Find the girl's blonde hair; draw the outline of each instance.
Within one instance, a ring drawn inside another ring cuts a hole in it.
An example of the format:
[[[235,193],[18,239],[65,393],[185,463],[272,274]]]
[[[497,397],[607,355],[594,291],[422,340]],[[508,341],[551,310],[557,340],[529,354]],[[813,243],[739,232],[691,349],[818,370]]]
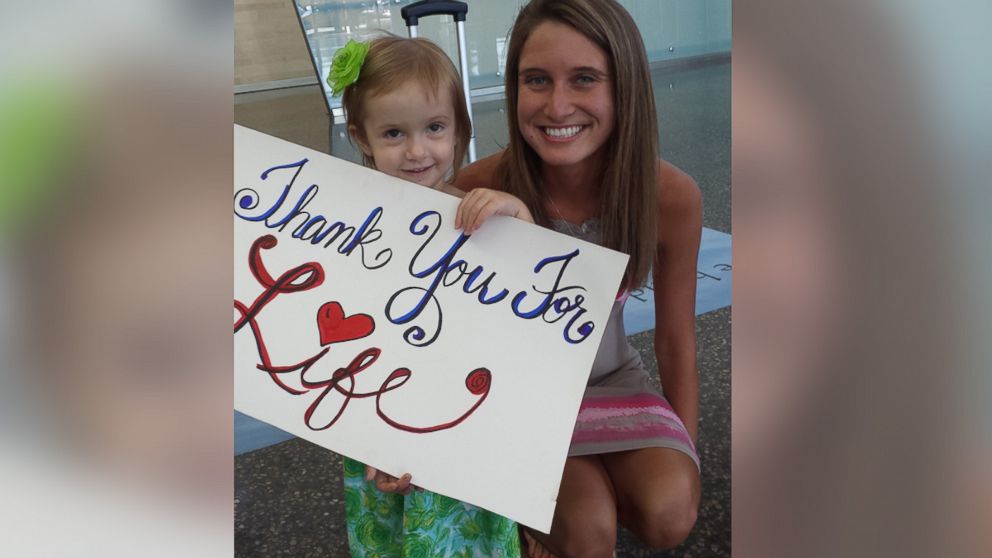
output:
[[[656,258],[657,228],[658,137],[654,97],[645,48],[635,23],[627,11],[614,0],[533,0],[521,9],[512,28],[507,53],[505,81],[509,142],[496,170],[496,184],[524,201],[539,224],[550,226],[540,179],[541,159],[524,139],[517,121],[519,66],[524,45],[534,30],[544,22],[556,22],[565,24],[584,36],[604,51],[608,59],[615,113],[614,128],[607,142],[603,172],[601,177],[600,214],[603,245],[630,255],[623,286],[632,288],[643,285]]]
[[[366,115],[366,103],[369,98],[394,90],[410,82],[415,82],[421,85],[430,99],[435,100],[439,92],[446,88],[454,105],[455,129],[455,152],[453,172],[457,173],[463,163],[471,135],[471,124],[458,73],[448,56],[433,42],[420,38],[404,38],[391,35],[372,39],[357,81],[346,88],[343,94],[342,102],[347,118],[346,123],[350,134],[357,135],[357,139],[368,144],[363,125]],[[363,163],[375,169],[374,159],[363,151]]]

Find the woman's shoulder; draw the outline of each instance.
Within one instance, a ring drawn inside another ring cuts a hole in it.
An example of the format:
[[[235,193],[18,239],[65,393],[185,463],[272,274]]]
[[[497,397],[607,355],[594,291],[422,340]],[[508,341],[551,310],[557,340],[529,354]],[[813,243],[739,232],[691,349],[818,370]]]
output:
[[[698,247],[702,224],[702,199],[700,190],[695,180],[685,172],[669,162],[659,159],[658,176],[658,245],[668,249],[673,246]]]
[[[492,188],[493,185],[495,172],[501,158],[503,152],[501,151],[479,160],[461,169],[455,178],[454,186],[462,191],[467,192],[479,187]]]
[[[659,211],[663,216],[684,215],[690,215],[700,212],[702,204],[701,193],[697,183],[692,177],[670,162],[659,159],[657,175],[658,179],[657,188]]]

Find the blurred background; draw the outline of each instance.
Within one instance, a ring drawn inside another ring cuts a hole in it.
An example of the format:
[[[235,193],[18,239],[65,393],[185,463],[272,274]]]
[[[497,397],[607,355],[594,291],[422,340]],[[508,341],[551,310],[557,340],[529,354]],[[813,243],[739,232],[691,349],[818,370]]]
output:
[[[992,7],[986,0],[934,3],[917,0],[753,0],[733,4],[732,147],[733,220],[734,270],[733,314],[722,318],[732,329],[732,484],[732,539],[691,554],[738,556],[989,556],[992,550],[987,518],[992,509],[989,353],[992,265],[987,245],[992,114],[992,49],[988,41]],[[2,4],[0,13],[0,445],[4,498],[0,506],[0,545],[10,556],[213,556],[234,554],[231,388],[230,285],[231,124],[243,94],[280,107],[292,89],[313,106],[310,113],[269,117],[273,135],[287,119],[320,120],[315,128],[289,126],[305,145],[347,146],[334,131],[294,7],[285,8],[300,42],[270,67],[310,69],[245,78],[235,27],[248,1],[56,0]],[[495,73],[498,32],[468,28],[478,45],[480,88]],[[513,3],[475,2],[472,10],[507,10],[481,19],[508,28]],[[682,3],[640,0],[624,3],[636,15]],[[730,205],[707,201],[708,228],[721,226],[720,207]],[[662,146],[674,158],[687,139],[663,135]],[[668,107],[675,113],[702,93],[692,87]],[[667,46],[648,41],[654,62],[663,62]],[[271,89],[257,85],[294,79],[312,80]],[[684,85],[706,69],[682,67]],[[287,546],[269,554],[306,555]],[[306,464],[287,457],[278,464],[288,468]],[[339,25],[314,19],[314,29]],[[691,122],[669,129],[695,130]]]
[[[0,508],[0,554],[7,556],[220,556],[232,554],[231,393],[231,231],[230,210],[232,142],[233,6],[229,1],[49,1],[0,4],[0,355],[0,476],[4,490]]]
[[[287,10],[285,0],[235,0],[235,91],[239,93],[309,84],[325,83],[334,53],[350,39],[363,40],[383,31],[406,36],[408,30],[399,12],[414,0],[290,0],[292,7]],[[730,49],[730,0],[678,1],[621,1],[642,28],[651,31],[643,34],[650,61],[657,62],[725,52]],[[501,93],[505,60],[504,48],[508,30],[524,0],[490,2],[468,0],[469,14],[466,21],[467,51],[471,87],[476,95]],[[450,17],[428,17],[420,20],[420,35],[438,43],[457,64],[458,50],[454,23]],[[333,109],[340,107],[340,98],[333,98],[325,84],[326,99]],[[305,44],[293,30],[302,30],[306,38]]]
[[[988,556],[992,549],[985,518],[992,503],[988,400],[989,274],[988,226],[980,212],[987,208],[992,86],[987,31],[992,12],[989,2],[797,1],[756,0],[735,5],[733,101],[734,346],[733,359],[733,533],[735,554],[746,556]]]

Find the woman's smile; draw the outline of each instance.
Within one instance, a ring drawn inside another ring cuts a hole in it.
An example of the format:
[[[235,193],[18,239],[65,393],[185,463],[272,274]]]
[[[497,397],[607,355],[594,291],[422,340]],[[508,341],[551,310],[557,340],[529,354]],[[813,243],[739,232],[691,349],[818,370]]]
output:
[[[573,139],[586,127],[577,125],[576,126],[558,127],[543,127],[542,129],[545,135],[549,137],[553,141],[568,141]]]

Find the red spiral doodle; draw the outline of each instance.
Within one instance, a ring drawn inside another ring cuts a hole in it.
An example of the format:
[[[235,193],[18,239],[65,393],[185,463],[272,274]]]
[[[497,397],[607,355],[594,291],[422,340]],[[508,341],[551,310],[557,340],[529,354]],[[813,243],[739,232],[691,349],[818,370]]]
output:
[[[482,368],[478,368],[467,375],[465,383],[469,392],[475,395],[481,395],[489,392],[491,381],[491,373],[488,369]]]
[[[396,429],[412,433],[431,433],[455,427],[470,417],[487,398],[489,394],[491,379],[491,373],[485,368],[476,369],[467,376],[466,381],[467,390],[480,397],[473,406],[457,418],[446,423],[425,427],[420,427],[404,424],[388,416],[381,406],[381,395],[400,387],[411,378],[412,372],[404,367],[396,370],[383,382],[378,393],[375,397],[376,411],[380,419]]]

